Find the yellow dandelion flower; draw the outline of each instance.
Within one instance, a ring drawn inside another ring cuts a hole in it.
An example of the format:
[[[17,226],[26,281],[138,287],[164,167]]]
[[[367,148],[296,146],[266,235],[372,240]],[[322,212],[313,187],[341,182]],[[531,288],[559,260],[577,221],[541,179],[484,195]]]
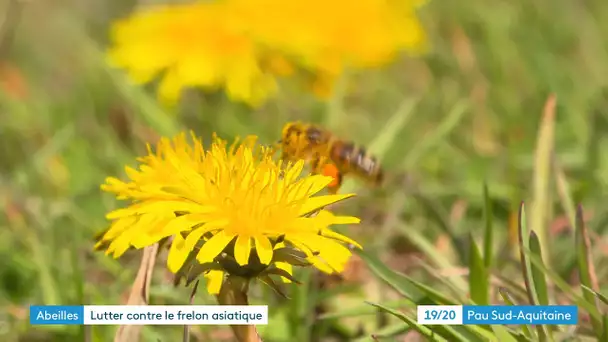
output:
[[[223,2],[198,2],[189,4],[175,4],[149,8],[114,24],[111,37],[113,45],[109,52],[109,60],[112,65],[126,69],[129,75],[135,82],[143,84],[149,82],[163,72],[162,80],[158,89],[159,97],[170,104],[177,101],[183,88],[188,87],[201,87],[208,90],[214,90],[224,88],[231,99],[248,103],[255,106],[260,104],[277,90],[275,78],[262,64],[263,56],[258,46],[248,37],[240,32],[242,26],[230,14]]]
[[[232,11],[241,15],[243,21],[247,22],[250,35],[258,41],[297,58],[308,67],[332,75],[339,75],[345,67],[375,67],[390,61],[401,51],[418,52],[424,50],[426,42],[424,31],[416,15],[416,9],[424,2],[420,0],[401,1],[389,0],[361,0],[357,1],[337,0],[330,1],[316,0],[294,0],[290,1],[272,0],[231,0]]]
[[[106,252],[118,257],[131,247],[143,248],[171,236],[175,237],[168,255],[168,267],[174,273],[181,269],[191,252],[196,252],[196,261],[201,264],[212,264],[226,251],[230,250],[236,264],[243,266],[250,264],[271,265],[275,253],[282,243],[302,251],[315,266],[324,272],[341,272],[352,252],[343,244],[350,244],[362,248],[354,241],[328,228],[335,224],[357,224],[359,218],[347,216],[336,216],[322,208],[353,196],[352,194],[318,195],[333,179],[322,175],[309,175],[301,177],[304,162],[286,165],[272,159],[270,150],[256,148],[254,136],[240,143],[236,142],[228,148],[226,142],[215,138],[209,149],[205,150],[200,140],[193,136],[193,145],[188,145],[183,134],[173,140],[161,139],[155,154],[150,150],[148,156],[140,159],[140,170],[128,169],[129,182],[125,183],[110,177],[102,188],[115,194],[120,198],[134,200],[131,206],[111,212],[106,216],[113,221],[110,228],[101,239],[100,243],[110,243]],[[221,273],[210,271],[207,275],[214,290]],[[292,272],[283,260],[276,260],[276,267]]]

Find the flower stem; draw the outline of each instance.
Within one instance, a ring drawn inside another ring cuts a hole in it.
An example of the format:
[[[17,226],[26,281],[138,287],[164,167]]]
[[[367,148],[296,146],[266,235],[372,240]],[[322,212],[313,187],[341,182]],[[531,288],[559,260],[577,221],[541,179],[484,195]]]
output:
[[[225,280],[217,297],[218,303],[222,305],[249,305],[247,296],[249,285],[249,280],[241,277],[233,276],[229,275]],[[236,337],[239,342],[263,342],[263,341],[257,332],[255,325],[230,325]]]

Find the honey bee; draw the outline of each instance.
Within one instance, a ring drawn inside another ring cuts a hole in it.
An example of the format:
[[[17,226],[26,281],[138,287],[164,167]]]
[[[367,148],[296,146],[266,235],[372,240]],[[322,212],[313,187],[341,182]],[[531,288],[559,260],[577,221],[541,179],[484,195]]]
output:
[[[383,180],[383,170],[375,157],[368,154],[364,147],[358,146],[355,143],[338,138],[329,131],[317,125],[298,122],[287,123],[283,128],[281,139],[278,143],[281,153],[281,159],[290,161],[304,160],[310,164],[313,173],[326,175],[334,177],[334,181],[329,186],[330,192],[336,193],[342,184],[344,175],[350,174],[378,186]]]

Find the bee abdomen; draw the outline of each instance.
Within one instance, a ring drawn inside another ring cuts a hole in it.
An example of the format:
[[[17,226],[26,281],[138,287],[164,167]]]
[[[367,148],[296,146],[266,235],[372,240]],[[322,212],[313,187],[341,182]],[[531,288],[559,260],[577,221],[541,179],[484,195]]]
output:
[[[347,166],[353,162],[353,156],[356,151],[356,147],[353,143],[347,142],[342,142],[338,141],[333,144],[331,151],[331,157],[336,163]]]
[[[378,161],[375,157],[368,154],[365,148],[361,147],[356,149],[352,155],[352,159],[350,162],[350,166],[353,171],[359,174],[377,184],[381,183],[383,179],[383,173],[381,169],[380,165]]]

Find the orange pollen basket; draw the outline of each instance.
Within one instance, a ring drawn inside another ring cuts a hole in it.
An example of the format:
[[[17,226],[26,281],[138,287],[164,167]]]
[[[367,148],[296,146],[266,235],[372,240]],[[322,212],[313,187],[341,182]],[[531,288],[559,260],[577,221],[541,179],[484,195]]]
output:
[[[335,165],[331,164],[325,164],[323,167],[322,174],[325,176],[330,176],[334,178],[334,179],[329,185],[330,187],[334,187],[338,185],[339,183],[339,175],[340,173],[338,169]]]

